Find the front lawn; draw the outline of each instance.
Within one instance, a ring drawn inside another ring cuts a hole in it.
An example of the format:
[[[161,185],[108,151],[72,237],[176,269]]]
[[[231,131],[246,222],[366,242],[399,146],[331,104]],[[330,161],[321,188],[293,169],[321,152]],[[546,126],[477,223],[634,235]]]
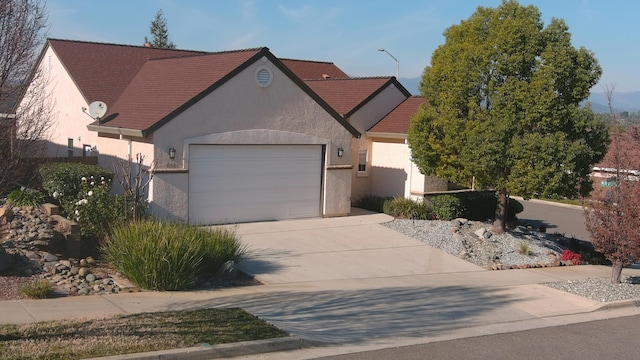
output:
[[[41,322],[22,325],[0,325],[0,359],[80,359],[172,349],[284,337],[289,335],[272,325],[238,308],[230,309],[211,309],[134,314],[97,319],[70,320]]]

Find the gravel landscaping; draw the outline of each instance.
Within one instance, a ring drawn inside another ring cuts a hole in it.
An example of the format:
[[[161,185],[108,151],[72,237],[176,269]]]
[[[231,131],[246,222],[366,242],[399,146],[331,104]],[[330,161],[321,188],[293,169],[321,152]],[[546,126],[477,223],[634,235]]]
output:
[[[490,233],[490,224],[459,219],[451,221],[395,219],[382,225],[421,241],[457,257],[461,258],[485,268],[493,270],[572,265],[559,260],[563,249],[556,235],[536,231],[525,226],[517,226],[500,235]],[[640,299],[640,278],[623,276],[621,284],[611,284],[608,278],[593,278],[581,280],[563,281],[543,284],[550,287],[597,301],[607,302],[634,299]],[[520,253],[523,241],[527,243],[529,254],[525,255]]]

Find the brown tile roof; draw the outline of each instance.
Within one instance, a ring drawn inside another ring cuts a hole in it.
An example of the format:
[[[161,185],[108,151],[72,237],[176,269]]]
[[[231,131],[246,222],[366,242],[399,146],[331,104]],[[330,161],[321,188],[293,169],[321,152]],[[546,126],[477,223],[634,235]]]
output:
[[[360,78],[326,79],[306,80],[305,83],[341,115],[348,117],[387,86],[393,83],[403,89],[405,89],[391,77],[362,77]]]
[[[344,119],[318,94],[314,93],[302,79],[308,77],[318,78],[325,74],[338,77],[347,75],[331,63],[288,59],[281,61],[271,54],[268,48],[260,48],[220,52],[161,49],[147,47],[53,39],[49,39],[47,44],[58,56],[88,103],[99,99],[108,105],[108,111],[100,125],[111,128],[121,128],[139,131],[146,136],[223,83],[261,56],[265,56],[289,76],[355,136],[359,137],[360,133]],[[39,61],[44,62],[44,50]]]
[[[331,62],[325,62],[290,59],[280,59],[281,62],[300,78],[304,80],[311,79],[321,79],[325,78],[325,75],[331,78],[348,78],[349,76]]]
[[[262,55],[269,50],[263,48],[210,54],[148,61],[144,64],[116,102],[110,108],[103,125],[114,127],[122,127],[150,131],[163,124],[161,120],[191,104],[217,86],[220,80],[235,73],[244,64],[255,61],[254,57]]]
[[[145,63],[150,59],[205,54],[205,52],[151,48],[142,46],[135,46],[77,41],[53,39],[49,39],[48,43],[61,60],[70,75],[88,102],[99,100],[103,101],[109,105],[114,104],[131,81]]]
[[[411,96],[399,105],[372,127],[368,132],[403,134],[407,134],[408,132],[412,116],[417,112],[420,106],[427,103],[426,99],[420,96]]]

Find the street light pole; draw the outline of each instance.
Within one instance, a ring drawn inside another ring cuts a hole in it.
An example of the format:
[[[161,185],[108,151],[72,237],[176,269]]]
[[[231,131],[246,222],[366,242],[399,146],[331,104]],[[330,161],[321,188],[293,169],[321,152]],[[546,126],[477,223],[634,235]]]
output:
[[[396,78],[399,82],[399,62],[397,58],[396,58],[390,53],[385,49],[383,48],[381,48],[377,51],[385,52],[392,58],[396,61]]]

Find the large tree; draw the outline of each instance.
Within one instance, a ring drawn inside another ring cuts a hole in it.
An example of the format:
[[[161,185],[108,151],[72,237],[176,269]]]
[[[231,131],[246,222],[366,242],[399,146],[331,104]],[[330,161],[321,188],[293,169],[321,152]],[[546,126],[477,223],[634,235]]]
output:
[[[46,74],[40,69],[33,69],[40,49],[46,38],[47,12],[43,2],[38,0],[1,0],[0,5],[0,196],[18,181],[26,182],[30,179],[24,179],[25,172],[33,163],[34,158],[44,154],[44,142],[52,122],[51,104],[47,99],[43,89],[47,81]]]
[[[166,17],[165,19],[162,9],[160,9],[156,14],[154,20],[150,24],[150,32],[153,39],[148,39],[145,35],[145,44],[149,44],[154,47],[159,48],[175,49],[176,45],[169,40],[169,36]]]
[[[605,173],[609,173],[612,178],[607,182],[606,187],[597,188],[585,202],[585,224],[591,235],[591,240],[595,249],[603,254],[612,264],[611,282],[615,284],[620,283],[622,268],[640,261],[640,127],[636,125],[625,127],[612,109],[613,88],[607,88],[607,94],[610,108],[611,124],[610,131],[611,143],[602,164],[605,169],[600,169]]]
[[[498,199],[493,231],[504,232],[506,211],[509,195],[532,196],[574,196],[578,193],[588,194],[592,187],[589,175],[591,166],[604,156],[608,139],[604,124],[596,119],[591,109],[580,105],[601,76],[601,69],[593,53],[583,48],[577,49],[572,46],[570,33],[564,21],[554,18],[545,28],[538,9],[533,6],[522,6],[515,1],[504,1],[496,8],[479,7],[470,18],[450,27],[444,32],[445,42],[432,54],[431,65],[425,68],[420,87],[422,95],[430,101],[413,117],[408,139],[413,158],[421,172],[461,184],[495,189]]]

